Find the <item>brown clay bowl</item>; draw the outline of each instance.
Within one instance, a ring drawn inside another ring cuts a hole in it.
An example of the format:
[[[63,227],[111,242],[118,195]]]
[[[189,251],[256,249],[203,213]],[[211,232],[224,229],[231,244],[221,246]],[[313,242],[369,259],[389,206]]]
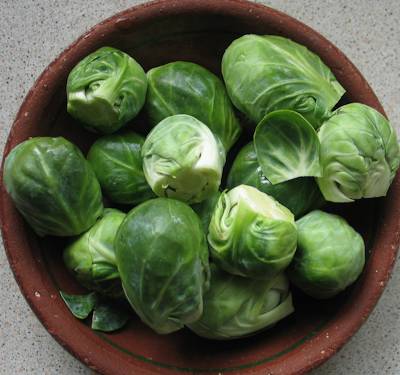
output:
[[[24,222],[1,185],[0,210],[3,238],[11,268],[24,296],[42,323],[58,342],[84,363],[101,373],[110,375],[197,372],[221,372],[263,374],[302,374],[324,362],[344,345],[367,318],[384,289],[394,262],[399,243],[400,179],[398,175],[385,199],[363,200],[354,204],[331,207],[333,211],[340,212],[363,236],[367,244],[368,260],[362,276],[354,286],[335,299],[324,302],[314,301],[294,290],[295,313],[272,329],[249,338],[228,342],[215,342],[204,340],[185,330],[166,336],[158,336],[134,317],[128,327],[114,334],[105,334],[92,331],[85,323],[77,320],[70,313],[58,295],[59,288],[71,293],[83,291],[67,273],[61,262],[61,253],[65,239],[48,237],[40,240]],[[22,104],[11,130],[4,154],[29,137],[44,135],[61,135],[77,143],[85,152],[96,137],[86,132],[67,115],[65,90],[67,75],[74,65],[87,54],[104,45],[111,45],[130,53],[147,69],[175,60],[188,60],[201,64],[219,74],[222,53],[232,40],[245,33],[276,34],[285,36],[305,45],[320,56],[332,70],[347,92],[343,102],[354,101],[365,103],[384,113],[378,100],[368,84],[351,62],[333,45],[312,29],[284,14],[266,7],[241,0],[163,0],[132,8],[116,15],[97,25],[65,50],[40,76]],[[142,115],[130,125],[141,131],[146,132],[146,118]]]

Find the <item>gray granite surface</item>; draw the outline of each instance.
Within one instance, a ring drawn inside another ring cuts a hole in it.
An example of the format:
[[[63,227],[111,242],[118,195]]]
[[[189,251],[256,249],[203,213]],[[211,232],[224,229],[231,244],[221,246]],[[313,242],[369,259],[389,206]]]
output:
[[[11,124],[24,97],[40,73],[61,51],[92,25],[116,12],[140,3],[140,1],[114,0],[101,1],[62,0],[2,0],[0,6],[0,148],[2,150]],[[296,17],[317,30],[333,42],[354,62],[370,83],[382,102],[393,124],[399,131],[400,117],[400,6],[398,0],[364,1],[359,0],[307,1],[272,0],[260,1]],[[41,325],[24,300],[9,268],[3,248],[0,248],[0,374],[69,374],[90,374],[89,370],[59,346]],[[398,262],[391,280],[382,298],[367,322],[343,349],[334,358],[312,373],[316,375],[350,374],[355,375],[384,374],[389,375],[400,374],[400,263]]]

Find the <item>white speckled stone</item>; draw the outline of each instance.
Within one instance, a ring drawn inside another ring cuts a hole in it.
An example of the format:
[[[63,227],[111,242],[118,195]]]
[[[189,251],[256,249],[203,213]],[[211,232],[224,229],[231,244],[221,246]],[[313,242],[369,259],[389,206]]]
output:
[[[67,46],[92,25],[116,12],[141,2],[122,0],[67,0],[2,0],[0,14],[0,148],[2,150],[13,119],[25,95],[43,69]],[[268,4],[301,20],[321,33],[335,44],[350,58],[369,81],[382,103],[393,124],[399,131],[400,111],[400,68],[399,64],[400,48],[400,8],[398,0],[371,1],[366,0],[288,1],[287,0],[257,1]],[[0,374],[32,375],[37,374],[87,374],[92,373],[58,345],[46,331],[31,311],[21,294],[9,268],[3,248],[0,248]],[[400,374],[400,264],[399,262],[381,300],[367,322],[346,346],[328,362],[312,373],[315,375],[370,375],[375,374],[395,375]]]

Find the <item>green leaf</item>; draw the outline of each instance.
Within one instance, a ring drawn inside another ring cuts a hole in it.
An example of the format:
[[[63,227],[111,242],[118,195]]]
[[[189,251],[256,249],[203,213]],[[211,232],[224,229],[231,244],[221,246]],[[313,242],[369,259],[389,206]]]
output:
[[[97,297],[96,293],[90,293],[86,295],[71,295],[61,291],[59,293],[67,306],[74,316],[79,319],[86,319],[90,313],[93,309],[97,301]]]
[[[279,110],[269,114],[258,124],[254,134],[254,143],[258,161],[264,174],[272,184],[276,184],[296,178],[308,176],[313,177],[321,177],[321,169],[319,159],[320,145],[317,134],[312,126],[303,116],[296,112],[289,110]]]
[[[124,309],[110,302],[102,301],[96,305],[93,315],[91,328],[94,330],[104,331],[105,332],[111,332],[119,329],[123,327],[127,322],[129,318],[128,312]]]

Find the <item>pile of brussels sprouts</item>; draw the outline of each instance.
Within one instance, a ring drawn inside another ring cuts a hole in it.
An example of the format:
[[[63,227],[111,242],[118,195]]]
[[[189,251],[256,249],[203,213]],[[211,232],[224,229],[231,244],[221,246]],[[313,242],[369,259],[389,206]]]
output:
[[[77,147],[62,137],[38,137],[27,140],[13,149],[6,159],[4,170],[5,185],[17,208],[39,236],[70,236],[63,257],[66,267],[90,293],[83,296],[60,293],[77,318],[86,319],[93,309],[92,328],[109,331],[120,328],[132,314],[120,301],[126,299],[141,320],[158,333],[165,334],[187,327],[200,336],[215,339],[230,339],[246,336],[270,327],[294,311],[289,281],[309,296],[320,299],[333,297],[353,283],[362,272],[366,260],[363,238],[341,217],[319,210],[327,202],[351,202],[357,199],[385,196],[399,166],[400,154],[395,132],[385,117],[365,104],[353,103],[334,108],[345,91],[321,59],[303,46],[280,36],[245,35],[232,42],[222,58],[223,81],[205,68],[191,62],[172,62],[145,72],[131,56],[114,48],[101,48],[80,61],[69,74],[67,85],[68,113],[90,131],[100,134],[85,157]],[[252,140],[233,156],[232,147],[243,133],[237,115],[252,127]],[[129,123],[143,108],[153,129],[144,136],[135,132],[135,123]],[[225,166],[228,151],[235,159],[232,165]]]

